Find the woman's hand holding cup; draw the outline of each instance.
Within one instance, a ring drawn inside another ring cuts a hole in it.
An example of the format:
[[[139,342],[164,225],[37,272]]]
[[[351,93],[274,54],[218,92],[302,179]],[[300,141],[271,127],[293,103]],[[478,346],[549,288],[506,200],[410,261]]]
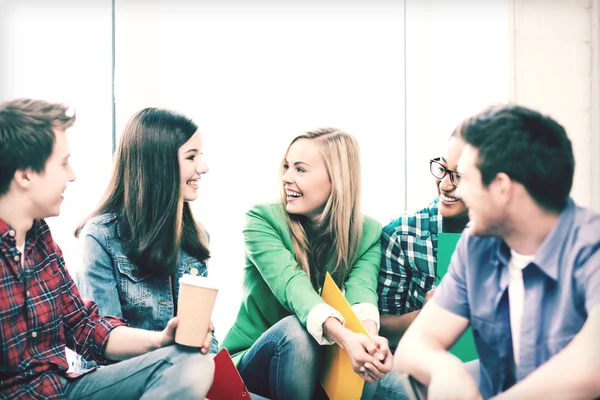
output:
[[[179,322],[177,316],[169,320],[166,327],[159,333],[158,347],[164,347],[170,345],[174,343],[175,333]]]

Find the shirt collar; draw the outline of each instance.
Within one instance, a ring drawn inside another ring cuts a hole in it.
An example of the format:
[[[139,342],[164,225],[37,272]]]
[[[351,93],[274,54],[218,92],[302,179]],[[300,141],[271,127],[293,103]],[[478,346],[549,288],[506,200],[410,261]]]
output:
[[[2,236],[2,237],[7,234],[12,229],[8,223],[6,222],[1,218],[0,219],[0,236]]]
[[[560,253],[559,249],[563,248],[566,240],[570,233],[570,229],[573,223],[575,211],[575,203],[569,198],[566,206],[560,214],[558,220],[542,244],[536,254],[533,262],[545,273],[554,280],[558,280],[559,259]]]
[[[8,241],[8,243],[14,242],[14,232],[12,236],[10,234],[11,231],[15,232],[12,228],[7,222],[0,218],[0,243],[5,242],[3,241]]]
[[[15,236],[16,232],[7,222],[0,218],[0,243],[4,241],[8,241],[16,246],[16,241]],[[25,239],[26,244],[29,240],[36,241],[38,234],[38,230],[41,226],[40,220],[33,220],[32,226],[27,233]]]
[[[570,228],[573,222],[575,210],[575,203],[569,198],[566,206],[560,214],[557,222],[545,239],[535,255],[533,262],[536,266],[548,276],[554,280],[558,280],[559,259],[560,251],[557,250],[564,247],[564,243],[569,234]],[[498,245],[497,253],[499,261],[504,265],[507,265],[510,259],[510,248],[505,242],[501,240]]]

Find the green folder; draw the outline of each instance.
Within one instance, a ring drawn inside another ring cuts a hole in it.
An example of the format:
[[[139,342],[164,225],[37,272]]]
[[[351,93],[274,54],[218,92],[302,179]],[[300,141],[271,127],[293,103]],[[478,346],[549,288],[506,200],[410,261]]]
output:
[[[457,233],[440,233],[438,237],[437,274],[440,279],[447,273],[451,258],[461,234]],[[450,352],[464,362],[472,361],[478,358],[478,356],[475,345],[473,336],[470,326],[464,333],[450,350]]]

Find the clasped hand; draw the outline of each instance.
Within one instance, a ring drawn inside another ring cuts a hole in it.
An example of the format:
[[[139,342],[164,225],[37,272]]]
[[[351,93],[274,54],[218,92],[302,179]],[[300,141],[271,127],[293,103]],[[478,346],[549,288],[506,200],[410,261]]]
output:
[[[393,358],[389,348],[387,339],[377,335],[372,335],[370,339],[367,335],[350,332],[345,341],[345,349],[351,361],[354,371],[367,382],[375,382],[382,378],[392,370],[393,362]]]

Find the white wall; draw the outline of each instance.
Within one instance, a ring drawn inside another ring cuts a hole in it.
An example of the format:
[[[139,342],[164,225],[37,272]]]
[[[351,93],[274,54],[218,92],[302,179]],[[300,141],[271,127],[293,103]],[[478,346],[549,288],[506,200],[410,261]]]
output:
[[[407,181],[408,209],[419,207],[430,199],[434,191],[428,172],[423,163],[437,151],[456,123],[466,116],[492,103],[510,101],[535,108],[552,116],[565,126],[573,144],[576,161],[576,168],[572,195],[579,204],[600,211],[600,104],[600,0],[493,0],[482,2],[463,0],[448,2],[440,0],[407,0],[406,26],[407,116]]]
[[[72,106],[77,113],[77,122],[68,135],[72,155],[70,160],[78,180],[68,185],[60,217],[48,219],[54,238],[63,249],[67,265],[77,265],[77,243],[73,236],[73,231],[79,221],[89,212],[103,192],[111,164],[112,106],[111,49],[111,0],[101,0],[85,3],[73,0],[59,0],[51,2],[43,2],[36,0],[2,1],[0,10],[2,35],[0,39],[1,71],[0,100],[6,100],[18,97],[31,97],[66,103]]]
[[[294,136],[316,127],[335,126],[356,136],[361,148],[363,163],[363,210],[378,219],[389,220],[404,208],[403,160],[404,156],[404,8],[402,3],[360,0],[340,8],[337,2],[330,0],[309,3],[262,1],[246,6],[239,2],[154,2],[149,5],[117,0],[117,125],[122,126],[129,115],[143,107],[157,105],[182,111],[196,120],[204,136],[206,160],[211,170],[202,180],[199,200],[194,203],[196,214],[210,231],[212,257],[209,263],[209,273],[222,283],[214,317],[218,337],[222,338],[235,318],[241,299],[242,272],[244,261],[242,230],[246,211],[255,203],[276,199],[280,185],[277,174],[285,149]],[[149,18],[141,20],[136,10],[144,9]]]
[[[153,0],[144,2],[125,0],[115,0],[115,7],[115,105],[115,120],[117,141],[128,119],[136,112],[148,106],[162,106],[166,101],[163,95],[163,82],[166,77],[162,67],[164,62],[163,50],[166,45],[163,40],[162,22],[163,18],[162,1]]]
[[[572,196],[580,204],[600,211],[600,137],[598,133],[600,126],[600,29],[600,0],[526,0],[512,0],[511,5],[511,35],[514,39],[514,63],[512,97],[515,102],[533,107],[553,117],[565,127],[574,147],[576,167]]]
[[[440,156],[452,131],[461,120],[491,104],[509,101],[509,63],[508,4],[506,0],[475,1],[471,0],[407,0],[406,21],[406,98],[407,143],[406,147],[408,210],[420,208],[428,204],[435,197],[435,187],[428,166],[430,158]]]

